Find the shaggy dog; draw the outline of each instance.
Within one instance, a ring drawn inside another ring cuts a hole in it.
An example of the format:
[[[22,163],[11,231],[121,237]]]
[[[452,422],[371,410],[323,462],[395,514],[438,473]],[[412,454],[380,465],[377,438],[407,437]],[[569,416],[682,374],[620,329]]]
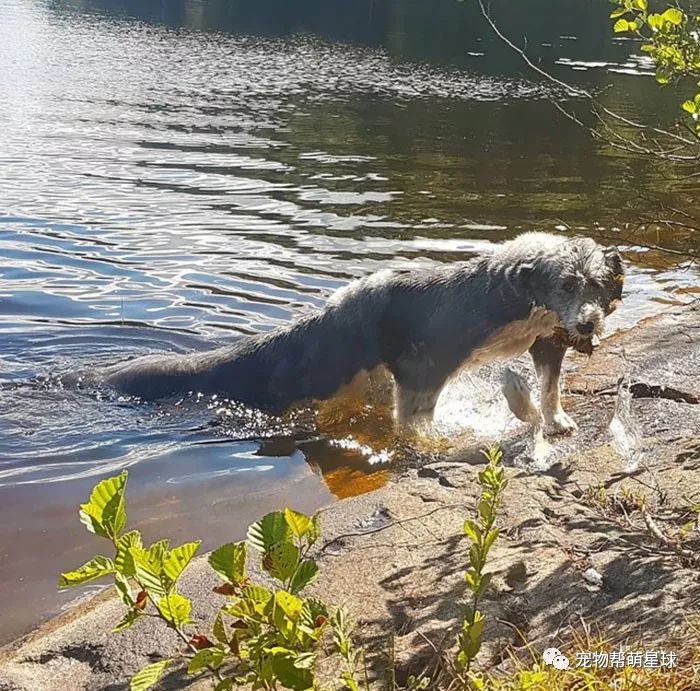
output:
[[[280,412],[298,401],[328,399],[358,373],[383,365],[392,373],[395,384],[395,417],[401,426],[431,419],[439,395],[447,380],[462,367],[476,368],[488,362],[516,357],[530,350],[541,386],[541,412],[547,433],[571,432],[576,425],[561,408],[559,388],[561,365],[568,346],[590,353],[594,340],[602,334],[605,316],[613,311],[622,294],[623,270],[620,255],[586,238],[568,238],[542,233],[527,233],[497,247],[493,253],[462,263],[429,270],[384,270],[361,279],[336,292],[322,310],[273,333],[244,338],[233,345],[207,352],[184,355],[152,355],[111,367],[99,375],[101,382],[126,394],[150,400],[188,392],[217,393],[259,408]]]

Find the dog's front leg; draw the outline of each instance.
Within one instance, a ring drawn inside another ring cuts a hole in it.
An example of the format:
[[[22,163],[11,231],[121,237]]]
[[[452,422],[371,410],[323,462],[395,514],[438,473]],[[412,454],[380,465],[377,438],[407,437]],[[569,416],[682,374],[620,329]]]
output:
[[[397,379],[395,387],[395,417],[399,428],[412,428],[418,430],[429,426],[433,419],[433,415],[440,389],[431,389],[421,390],[411,389],[402,384]]]
[[[559,434],[575,431],[577,427],[576,423],[565,413],[561,405],[560,394],[560,376],[563,359],[568,347],[555,339],[537,339],[529,350],[533,360],[540,384],[542,414],[547,434]]]

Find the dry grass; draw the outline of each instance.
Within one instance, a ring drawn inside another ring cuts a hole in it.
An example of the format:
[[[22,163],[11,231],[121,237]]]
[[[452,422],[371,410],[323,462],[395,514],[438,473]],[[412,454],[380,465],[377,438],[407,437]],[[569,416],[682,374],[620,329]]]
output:
[[[545,664],[542,659],[541,651],[526,645],[527,657],[522,655],[522,648],[518,654],[511,652],[508,657],[508,662],[500,667],[506,667],[508,671],[486,672],[473,688],[495,691],[700,691],[700,629],[689,622],[682,635],[665,645],[658,643],[643,643],[617,644],[608,639],[593,637],[589,634],[575,636],[568,646],[564,644],[558,646],[571,661],[571,668],[561,671]],[[576,667],[576,652],[609,653],[615,650],[622,650],[626,652],[643,651],[661,651],[678,654],[676,666],[669,668],[622,667],[618,668],[586,668]]]

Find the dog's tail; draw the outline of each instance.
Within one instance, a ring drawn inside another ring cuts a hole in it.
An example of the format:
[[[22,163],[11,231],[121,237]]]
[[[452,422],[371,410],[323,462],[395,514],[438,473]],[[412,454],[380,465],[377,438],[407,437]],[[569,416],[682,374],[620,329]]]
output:
[[[194,392],[223,394],[228,398],[266,409],[281,411],[296,401],[328,398],[363,369],[369,370],[379,365],[378,316],[381,306],[365,292],[354,291],[347,298],[335,300],[320,313],[300,320],[292,326],[267,334],[245,338],[234,345],[207,352],[187,355],[151,355],[102,371],[101,382],[126,394],[146,399],[155,399]]]

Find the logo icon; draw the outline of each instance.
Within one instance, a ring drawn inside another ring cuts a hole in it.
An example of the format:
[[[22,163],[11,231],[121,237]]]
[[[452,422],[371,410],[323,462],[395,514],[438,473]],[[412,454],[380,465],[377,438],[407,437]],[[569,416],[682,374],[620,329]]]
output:
[[[570,665],[569,659],[556,647],[550,647],[545,650],[543,654],[543,659],[546,665],[550,665],[559,670],[566,670]]]

